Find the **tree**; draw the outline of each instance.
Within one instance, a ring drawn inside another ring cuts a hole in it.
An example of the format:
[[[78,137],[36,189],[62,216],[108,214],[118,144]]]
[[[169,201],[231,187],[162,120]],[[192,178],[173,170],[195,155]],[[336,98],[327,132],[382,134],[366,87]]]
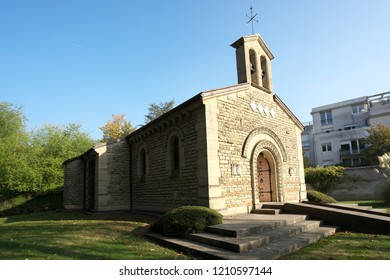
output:
[[[100,127],[100,128],[103,132],[103,139],[101,139],[105,142],[113,140],[116,140],[126,136],[136,130],[133,128],[130,121],[126,121],[125,116],[125,114],[121,114],[117,115],[113,114],[112,117],[112,121],[108,120],[104,126]]]
[[[31,174],[27,161],[29,152],[26,148],[28,141],[28,137],[25,131],[26,118],[21,109],[22,108],[13,104],[4,102],[0,102],[0,191],[4,191],[16,180],[23,178],[27,180]]]
[[[11,140],[18,142],[22,139],[25,139],[25,130],[26,118],[22,111],[21,107],[15,105],[7,102],[0,102],[0,139],[1,143],[0,144],[9,142]]]
[[[63,169],[62,165],[65,160],[79,155],[92,147],[95,142],[88,134],[81,131],[81,126],[78,124],[69,124],[63,127],[55,125],[45,125],[41,128],[32,132],[30,136],[30,162],[36,176],[33,192],[44,192],[58,188],[63,185]]]
[[[26,119],[20,107],[7,103],[0,102],[0,192],[9,194],[32,193],[43,193],[63,186],[63,163],[66,159],[74,157],[82,153],[91,147],[95,141],[90,138],[88,134],[81,132],[81,126],[73,123],[63,127],[52,125],[45,125],[41,128],[30,132],[26,132]]]
[[[145,116],[145,123],[151,122],[169,111],[173,109],[175,102],[174,100],[170,100],[172,101],[164,102],[160,102],[159,104],[153,103],[149,104],[148,112],[150,112],[146,115]]]
[[[390,129],[387,125],[383,124],[378,125],[374,125],[370,127],[367,131],[370,135],[365,139],[364,139],[363,143],[366,147],[366,151],[365,149],[362,156],[363,165],[377,165],[378,155],[382,155],[390,151]]]

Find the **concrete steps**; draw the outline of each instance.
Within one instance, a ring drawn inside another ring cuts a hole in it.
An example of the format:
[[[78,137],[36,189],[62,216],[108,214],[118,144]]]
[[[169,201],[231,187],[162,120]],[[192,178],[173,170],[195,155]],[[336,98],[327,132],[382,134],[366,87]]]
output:
[[[300,249],[303,247],[335,233],[340,228],[360,232],[390,234],[390,215],[374,211],[370,208],[360,207],[356,205],[350,205],[299,203],[264,203],[261,208],[252,212],[261,214],[248,214],[224,218],[223,224],[209,227],[205,233],[191,234],[188,239],[166,237],[156,234],[148,234],[149,238],[163,245],[194,253],[204,258],[209,259],[248,260],[265,260],[276,259]]]
[[[303,221],[298,223],[290,225],[286,225],[275,228],[271,230],[264,230],[259,233],[251,233],[250,235],[235,237],[226,236],[208,232],[204,233],[192,234],[189,237],[190,240],[205,244],[206,244],[240,253],[249,251],[251,249],[256,248],[269,243],[295,236],[305,231],[317,228],[321,225],[321,221]]]
[[[251,213],[256,214],[263,214],[276,215],[281,214],[283,213],[283,209],[284,203],[280,203],[270,202],[271,203],[266,203],[262,204],[260,209],[253,209],[251,212]]]
[[[258,214],[247,214],[239,216],[225,218],[223,224],[215,226],[208,227],[207,232],[194,234],[190,234],[188,239],[183,239],[164,237],[154,234],[149,234],[149,238],[161,243],[181,249],[189,250],[205,258],[218,259],[234,259],[238,260],[255,259],[275,259],[299,249],[324,237],[335,233],[338,227],[324,226],[323,221],[311,220],[307,220],[308,215],[298,215],[280,214],[276,215]]]

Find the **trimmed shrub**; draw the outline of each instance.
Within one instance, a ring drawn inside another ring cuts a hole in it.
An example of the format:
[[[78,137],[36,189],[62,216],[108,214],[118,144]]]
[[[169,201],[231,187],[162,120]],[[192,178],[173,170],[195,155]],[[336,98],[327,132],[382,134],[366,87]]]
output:
[[[320,192],[312,190],[307,190],[307,196],[308,200],[312,202],[325,203],[338,203],[336,202],[338,201],[333,198],[332,197]]]
[[[152,225],[151,230],[153,232],[159,233],[166,236],[177,236],[184,237],[191,233],[195,233],[202,232],[209,226],[223,223],[222,222],[223,216],[215,210],[206,207],[198,206],[184,206],[173,209],[162,216]]]

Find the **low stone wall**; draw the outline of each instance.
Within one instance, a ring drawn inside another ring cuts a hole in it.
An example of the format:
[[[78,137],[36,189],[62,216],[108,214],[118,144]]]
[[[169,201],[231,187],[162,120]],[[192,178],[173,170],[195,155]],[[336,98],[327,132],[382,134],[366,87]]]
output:
[[[382,173],[379,174],[374,171],[375,166],[369,167],[345,168],[345,175],[341,183],[338,184],[336,188],[329,193],[334,198],[339,201],[360,200],[381,200],[381,193],[383,186],[385,182],[385,178]]]

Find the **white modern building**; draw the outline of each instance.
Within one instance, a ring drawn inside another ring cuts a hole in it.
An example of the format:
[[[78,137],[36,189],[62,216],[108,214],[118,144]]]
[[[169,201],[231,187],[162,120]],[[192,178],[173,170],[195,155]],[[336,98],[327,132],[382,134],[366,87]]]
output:
[[[367,130],[371,125],[384,124],[390,127],[390,92],[386,92],[370,96],[366,96],[331,104],[313,108],[311,113],[313,121],[305,126],[305,130],[302,134],[302,145],[305,156],[309,159],[309,163],[314,166],[323,166],[339,164],[343,164],[349,166],[359,166],[361,163],[361,154],[364,148],[361,140],[368,136]]]

